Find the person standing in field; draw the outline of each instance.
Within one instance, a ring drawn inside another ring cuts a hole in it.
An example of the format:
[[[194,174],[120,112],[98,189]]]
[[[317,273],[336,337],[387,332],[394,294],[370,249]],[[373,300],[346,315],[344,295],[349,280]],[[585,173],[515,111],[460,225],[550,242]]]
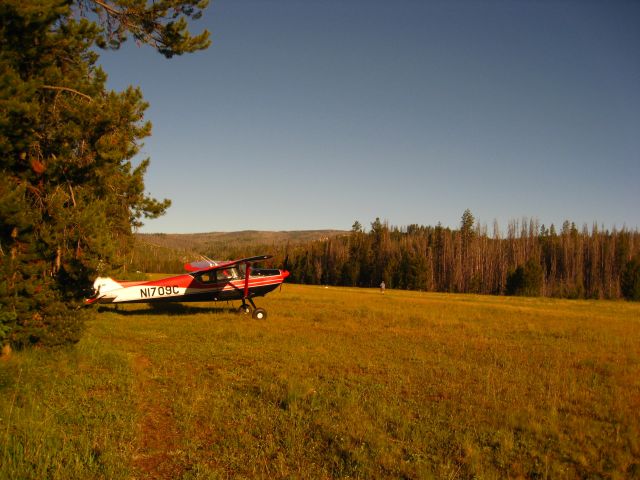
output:
[[[383,295],[385,292],[385,283],[383,280],[380,285],[380,290]]]

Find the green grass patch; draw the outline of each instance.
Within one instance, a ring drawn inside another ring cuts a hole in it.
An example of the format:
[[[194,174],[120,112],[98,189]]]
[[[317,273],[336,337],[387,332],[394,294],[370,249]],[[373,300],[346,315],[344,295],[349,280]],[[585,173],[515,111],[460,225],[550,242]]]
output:
[[[130,459],[135,446],[134,441],[136,412],[131,408],[133,377],[125,354],[90,333],[76,347],[55,352],[34,350],[14,353],[10,360],[0,362],[0,478],[66,479],[81,478],[128,478]]]
[[[640,305],[621,302],[560,300],[423,293],[288,285],[256,303],[270,311],[268,320],[261,322],[231,313],[225,304],[188,304],[161,311],[138,305],[99,312],[77,348],[60,352],[19,352],[0,366],[0,454],[5,478],[484,478],[567,478],[580,477],[635,478],[640,470]]]

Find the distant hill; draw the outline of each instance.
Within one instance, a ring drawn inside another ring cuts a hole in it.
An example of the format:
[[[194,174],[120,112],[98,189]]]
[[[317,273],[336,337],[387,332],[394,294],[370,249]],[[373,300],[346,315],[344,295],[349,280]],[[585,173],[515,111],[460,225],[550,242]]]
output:
[[[332,237],[348,234],[348,231],[334,230],[271,231],[270,231],[247,230],[235,232],[214,232],[189,234],[141,233],[136,234],[137,239],[143,243],[185,252],[192,252],[212,256],[219,259],[223,258],[221,254],[230,250],[243,249],[258,246],[287,243],[296,244],[325,239]]]
[[[132,271],[174,273],[184,272],[183,266],[185,262],[199,259],[202,254],[214,260],[227,260],[262,254],[275,255],[273,259],[264,266],[274,266],[281,265],[290,247],[344,235],[348,235],[349,231],[331,230],[278,231],[261,231],[249,230],[236,232],[215,232],[188,234],[166,234],[162,233],[136,234],[136,244],[131,255],[127,268]]]

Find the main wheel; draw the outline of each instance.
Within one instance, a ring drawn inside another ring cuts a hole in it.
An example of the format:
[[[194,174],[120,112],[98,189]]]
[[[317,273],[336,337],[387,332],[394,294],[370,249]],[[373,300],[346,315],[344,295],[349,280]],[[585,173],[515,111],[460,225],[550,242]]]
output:
[[[254,319],[261,320],[263,320],[267,318],[267,311],[261,308],[256,308],[258,309],[255,309],[252,315]]]
[[[251,307],[248,305],[244,304],[239,307],[237,311],[238,311],[239,314],[248,315],[251,311]]]

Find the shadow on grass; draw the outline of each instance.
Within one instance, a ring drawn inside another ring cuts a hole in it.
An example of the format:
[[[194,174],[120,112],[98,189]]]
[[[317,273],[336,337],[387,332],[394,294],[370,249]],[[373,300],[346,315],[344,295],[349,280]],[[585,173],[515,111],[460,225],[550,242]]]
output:
[[[238,313],[237,307],[223,306],[218,307],[202,306],[186,305],[179,303],[160,303],[158,304],[145,304],[132,308],[132,306],[101,306],[97,308],[97,313],[108,312],[124,316],[149,315],[160,315],[173,316],[195,314],[218,314]]]

